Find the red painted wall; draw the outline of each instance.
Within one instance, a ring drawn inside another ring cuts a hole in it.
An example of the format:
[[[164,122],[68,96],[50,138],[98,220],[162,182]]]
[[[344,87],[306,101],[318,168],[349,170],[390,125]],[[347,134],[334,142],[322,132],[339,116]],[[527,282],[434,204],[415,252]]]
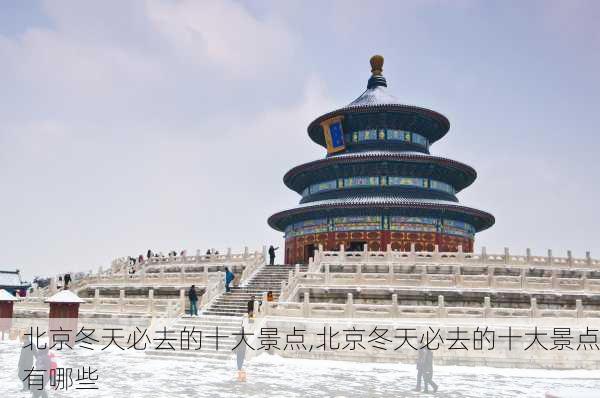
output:
[[[472,253],[474,240],[463,237],[438,233],[416,232],[372,231],[355,231],[351,232],[332,232],[316,234],[310,234],[287,239],[285,247],[285,264],[307,263],[307,246],[313,245],[317,249],[319,244],[323,245],[324,250],[334,251],[339,249],[341,243],[348,250],[352,241],[360,241],[367,242],[369,251],[385,251],[389,242],[393,250],[402,251],[410,251],[411,243],[415,243],[415,251],[433,251],[436,244],[441,252],[458,251],[458,246],[462,245],[463,251]]]

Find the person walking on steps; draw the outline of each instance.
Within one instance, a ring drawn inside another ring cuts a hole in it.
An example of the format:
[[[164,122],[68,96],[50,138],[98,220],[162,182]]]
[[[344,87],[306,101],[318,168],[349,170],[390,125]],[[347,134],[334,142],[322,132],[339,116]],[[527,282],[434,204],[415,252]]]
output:
[[[240,382],[246,382],[246,373],[243,367],[244,362],[246,353],[246,343],[242,334],[237,340],[237,345],[234,349],[236,353],[236,359],[238,374],[237,380]]]
[[[248,317],[251,318],[253,317],[254,313],[255,295],[254,297],[253,295],[247,303],[247,309]]]
[[[66,273],[64,277],[64,288],[66,291],[69,287],[69,283],[71,282],[71,277],[70,273]]]
[[[420,392],[421,391],[421,387],[423,376],[423,367],[425,355],[425,349],[426,348],[422,347],[421,348],[417,350],[417,358],[416,362],[417,374],[417,384],[415,390]]]
[[[274,265],[275,255],[275,251],[279,249],[279,247],[276,248],[272,245],[271,244],[268,250],[270,261],[270,265]]]
[[[428,385],[431,385],[433,389],[433,393],[436,393],[438,389],[438,385],[432,380],[433,374],[433,353],[427,346],[424,349],[425,352],[423,365],[424,387],[424,392],[428,394]]]
[[[197,299],[198,301],[197,293],[195,289],[195,285],[191,285],[191,286],[188,292],[188,296],[190,303],[190,316],[196,316],[198,315],[197,306]]]
[[[226,267],[225,270],[225,282],[226,292],[230,292],[231,290],[230,284],[234,279],[235,277],[233,273]]]

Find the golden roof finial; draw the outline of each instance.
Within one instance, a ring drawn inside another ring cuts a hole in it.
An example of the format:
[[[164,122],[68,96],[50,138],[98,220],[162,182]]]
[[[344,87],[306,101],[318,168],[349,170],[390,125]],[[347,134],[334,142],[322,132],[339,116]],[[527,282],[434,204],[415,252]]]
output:
[[[371,71],[373,75],[381,75],[383,66],[384,60],[383,56],[379,55],[375,55],[371,57],[370,61],[371,67]]]

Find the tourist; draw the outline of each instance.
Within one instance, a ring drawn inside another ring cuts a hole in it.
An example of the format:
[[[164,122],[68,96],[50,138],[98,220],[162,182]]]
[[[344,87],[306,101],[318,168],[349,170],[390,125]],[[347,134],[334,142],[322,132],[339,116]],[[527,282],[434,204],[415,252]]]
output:
[[[438,389],[438,385],[432,380],[433,374],[433,353],[427,346],[424,351],[425,351],[423,362],[423,368],[424,388],[424,392],[427,393],[428,391],[428,385],[432,385],[434,394]]]
[[[209,249],[207,249],[206,254],[208,256],[212,255],[211,254],[211,250]]]
[[[50,357],[49,350],[48,348],[39,349],[35,352],[35,360],[36,358],[35,369],[43,371],[42,384],[41,386],[36,384],[32,386],[31,391],[33,398],[39,397],[46,398],[49,396],[45,390],[45,387],[49,380],[50,371],[52,367],[52,361]],[[29,380],[30,375],[29,374],[28,379]]]
[[[273,294],[273,292],[272,291],[268,291],[267,296],[267,302],[271,302],[274,301]]]
[[[248,317],[251,318],[253,317],[254,313],[255,298],[253,295],[250,300],[247,303],[247,309]]]
[[[195,289],[195,285],[191,285],[191,286],[188,292],[188,296],[190,303],[190,316],[196,316],[198,315],[197,306],[197,301],[198,299],[197,294]]]
[[[268,251],[270,259],[270,265],[274,265],[275,255],[275,251],[279,249],[279,247],[275,248],[273,247],[275,246],[271,245]]]
[[[64,288],[65,290],[68,289],[68,286],[71,281],[71,276],[68,272],[64,277]]]
[[[25,391],[29,389],[28,377],[28,370],[31,370],[33,368],[34,356],[34,348],[31,343],[29,336],[22,332],[20,337],[22,344],[21,351],[18,364],[18,376],[21,381],[23,386],[22,391]]]
[[[148,249],[147,254],[147,259],[149,260],[153,255],[153,253],[151,249]]]
[[[144,262],[144,258],[143,254],[140,254],[138,257],[138,264],[140,264],[140,265]]]
[[[423,368],[425,353],[425,349],[426,348],[422,347],[418,350],[417,355],[416,367],[417,369],[417,384],[415,390],[416,391],[421,391],[421,384],[423,377]]]
[[[226,266],[225,271],[225,282],[226,292],[230,292],[231,290],[230,283],[234,280],[235,276],[233,272],[231,272]]]
[[[246,351],[246,344],[244,340],[243,333],[243,328],[242,333],[238,339],[238,345],[234,348],[236,352],[236,358],[238,373],[238,381],[242,382],[246,382],[246,373],[243,369],[243,365],[245,357]]]

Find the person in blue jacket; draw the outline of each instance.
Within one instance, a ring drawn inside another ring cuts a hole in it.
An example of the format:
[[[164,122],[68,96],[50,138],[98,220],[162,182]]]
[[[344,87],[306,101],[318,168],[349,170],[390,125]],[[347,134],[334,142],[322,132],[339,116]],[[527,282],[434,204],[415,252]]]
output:
[[[225,271],[225,282],[226,292],[230,292],[231,290],[230,284],[234,279],[234,275],[226,266]]]

